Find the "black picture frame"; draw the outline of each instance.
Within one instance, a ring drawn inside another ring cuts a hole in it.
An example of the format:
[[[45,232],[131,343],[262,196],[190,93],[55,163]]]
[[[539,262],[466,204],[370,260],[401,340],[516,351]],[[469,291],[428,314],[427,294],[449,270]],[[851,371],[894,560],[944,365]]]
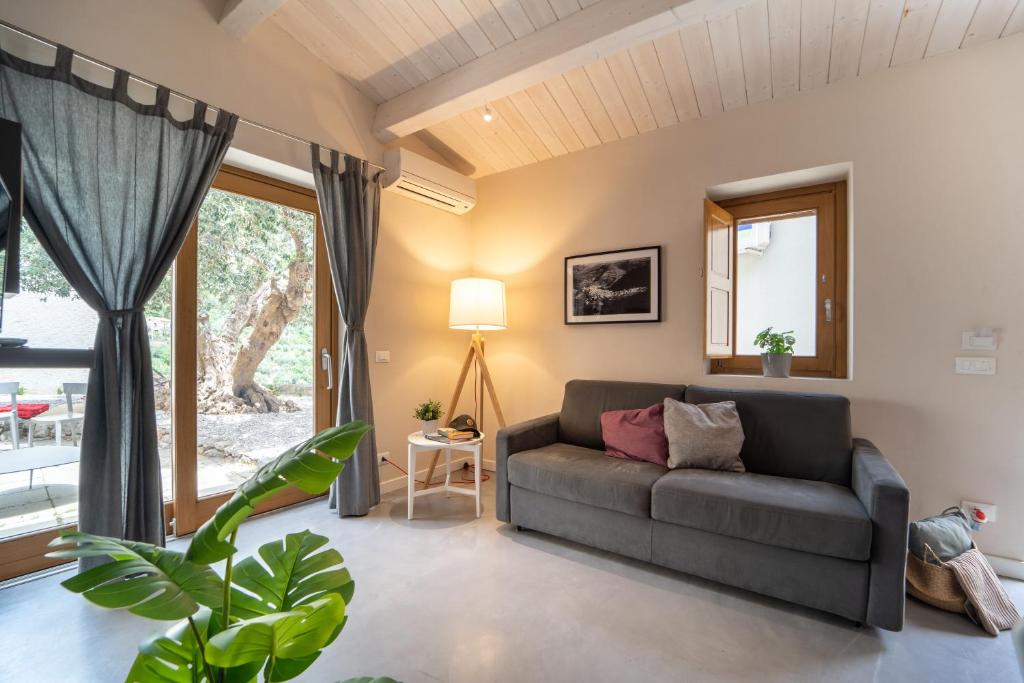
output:
[[[564,288],[563,297],[564,325],[632,323],[654,323],[662,321],[661,302],[661,246],[645,246],[640,247],[576,255],[565,257],[563,270]],[[602,294],[611,292],[611,296],[588,296],[586,290],[596,289]],[[603,287],[593,283],[601,279],[608,285]]]

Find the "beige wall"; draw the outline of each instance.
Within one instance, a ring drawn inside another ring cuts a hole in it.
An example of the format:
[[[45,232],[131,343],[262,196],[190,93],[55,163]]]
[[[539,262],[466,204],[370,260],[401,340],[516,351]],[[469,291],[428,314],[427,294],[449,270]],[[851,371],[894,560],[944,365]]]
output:
[[[1024,288],[1020,266],[1024,247],[1024,35],[871,77],[837,84],[820,91],[658,131],[482,180],[479,205],[472,214],[475,272],[503,278],[509,283],[510,330],[489,335],[489,357],[510,422],[557,410],[563,381],[576,377],[650,380],[838,393],[851,397],[855,434],[873,439],[889,456],[912,488],[912,515],[934,514],[964,498],[998,503],[1000,520],[979,535],[979,545],[989,553],[1024,559],[1024,342]],[[853,379],[849,381],[715,377],[705,375],[702,359],[701,202],[708,186],[839,162],[852,162]],[[652,244],[663,245],[664,323],[643,325],[565,326],[562,322],[562,266],[566,255]],[[1003,328],[997,377],[958,376],[952,373],[953,358],[960,353],[960,331],[981,325]]]
[[[406,436],[420,427],[412,415],[415,404],[431,399],[448,401],[469,339],[465,334],[447,329],[449,280],[469,274],[471,253],[471,235],[468,215],[457,216],[388,192],[383,192],[381,209],[382,223],[366,330],[371,362],[371,372],[378,450],[390,452],[389,459],[406,467]],[[391,362],[387,364],[373,362],[375,350],[390,350]],[[381,475],[383,482],[400,474],[387,466]],[[427,459],[424,455],[421,467],[426,467]]]

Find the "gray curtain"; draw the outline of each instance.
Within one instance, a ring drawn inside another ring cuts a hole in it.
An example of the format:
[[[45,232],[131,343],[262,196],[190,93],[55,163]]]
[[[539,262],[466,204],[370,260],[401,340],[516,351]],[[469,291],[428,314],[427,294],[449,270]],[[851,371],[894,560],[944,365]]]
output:
[[[192,118],[179,122],[168,113],[169,90],[159,87],[154,105],[142,105],[127,95],[128,73],[117,70],[112,89],[76,77],[71,71],[72,51],[59,46],[54,67],[26,62],[0,50],[0,117],[20,121],[24,128],[25,218],[51,258],[81,298],[99,313],[82,438],[79,486],[79,527],[84,531],[160,544],[164,542],[163,502],[149,341],[143,308],[168,271],[228,148],[238,117],[219,111],[214,125],[205,123],[207,106],[196,102]]]
[[[380,191],[379,173],[366,162],[346,155],[344,171],[339,170],[339,153],[331,150],[329,167],[321,162],[319,146],[312,144],[312,166],[335,292],[344,325],[338,381],[339,400],[336,424],[359,420],[374,424],[367,347],[363,326],[369,304],[378,234]],[[380,499],[379,471],[376,459],[376,444],[374,432],[370,432],[362,441],[331,489],[329,504],[341,516],[365,515]]]

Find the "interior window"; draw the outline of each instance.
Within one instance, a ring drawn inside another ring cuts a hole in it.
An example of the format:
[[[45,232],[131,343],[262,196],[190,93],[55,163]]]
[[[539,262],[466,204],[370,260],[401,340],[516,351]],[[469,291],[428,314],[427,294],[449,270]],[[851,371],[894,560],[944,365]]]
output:
[[[707,320],[705,351],[712,373],[759,374],[761,350],[753,343],[758,333],[769,327],[795,336],[792,375],[799,376],[847,377],[847,269],[846,182],[839,182],[716,202],[705,201]]]

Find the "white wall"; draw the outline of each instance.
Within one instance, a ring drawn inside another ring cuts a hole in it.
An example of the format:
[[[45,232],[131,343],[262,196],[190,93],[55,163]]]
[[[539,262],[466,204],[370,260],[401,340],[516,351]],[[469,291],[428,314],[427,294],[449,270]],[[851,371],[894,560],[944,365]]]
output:
[[[558,410],[563,382],[575,377],[663,381],[840,393],[851,397],[855,434],[875,440],[909,482],[914,516],[936,513],[964,498],[998,503],[1000,520],[980,533],[977,542],[986,552],[1024,559],[1024,307],[1019,254],[1024,253],[1024,36],[1016,36],[787,99],[745,107],[707,120],[694,121],[482,179],[479,205],[472,213],[475,272],[508,281],[510,330],[489,335],[488,354],[506,415],[511,422]],[[854,311],[852,381],[706,376],[702,356],[702,203],[706,189],[722,183],[844,162],[852,163],[852,282]],[[649,244],[663,245],[664,320],[661,324],[568,326],[562,324],[562,260],[565,256]],[[1003,328],[998,376],[955,376],[952,361],[960,352],[960,332],[981,325]]]

